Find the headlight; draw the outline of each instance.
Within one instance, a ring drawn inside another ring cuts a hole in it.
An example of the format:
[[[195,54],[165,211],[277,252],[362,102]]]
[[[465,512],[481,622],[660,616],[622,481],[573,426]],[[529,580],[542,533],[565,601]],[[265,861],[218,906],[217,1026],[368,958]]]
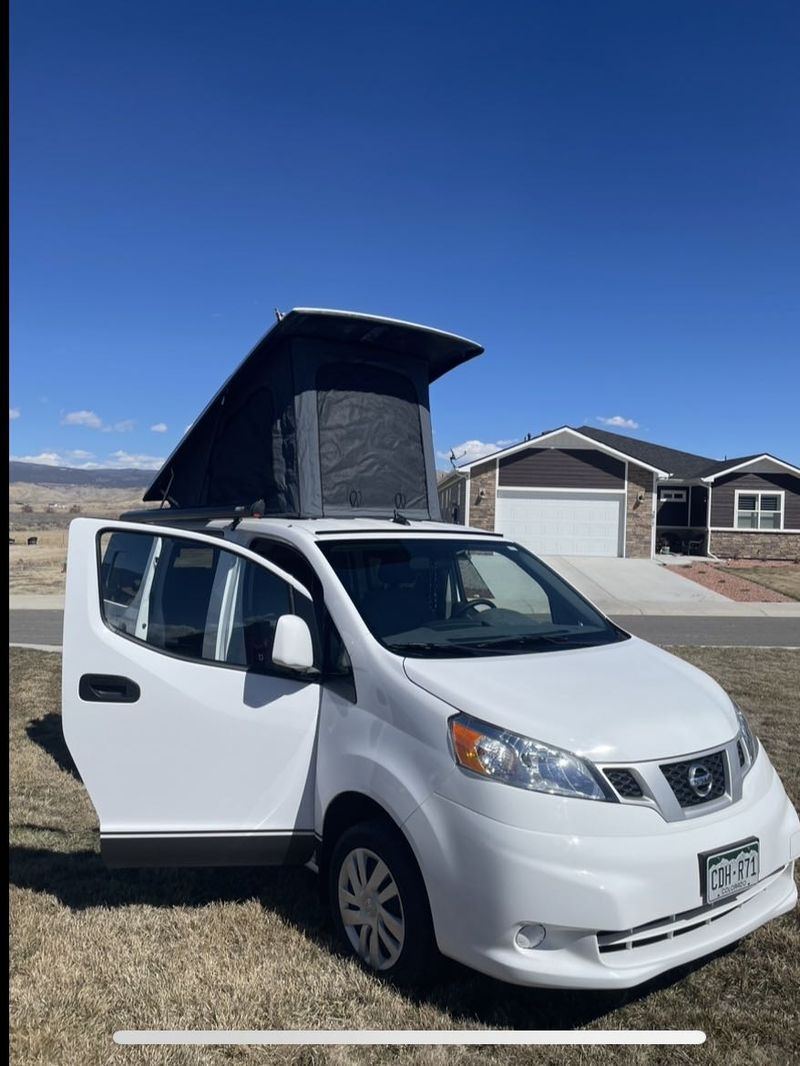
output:
[[[758,749],[758,742],[749,725],[743,712],[736,702],[732,701],[739,723],[739,727],[738,742],[744,750],[746,758],[746,764],[743,768],[745,773],[755,760]]]
[[[572,753],[496,727],[464,715],[457,715],[449,720],[451,738],[454,757],[460,766],[480,776],[532,791],[597,800],[615,800],[610,790],[606,791],[590,764]]]

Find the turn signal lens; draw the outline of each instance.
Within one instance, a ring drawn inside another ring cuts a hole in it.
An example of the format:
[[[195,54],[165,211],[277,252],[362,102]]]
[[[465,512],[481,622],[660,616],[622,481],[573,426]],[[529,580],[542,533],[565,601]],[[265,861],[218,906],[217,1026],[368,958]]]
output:
[[[528,790],[600,800],[614,800],[613,795],[605,788],[599,775],[587,761],[569,752],[473,719],[465,714],[452,717],[449,723],[453,754],[457,763],[465,769],[481,776]]]
[[[481,732],[471,728],[462,721],[455,719],[451,719],[451,733],[456,759],[463,767],[485,775],[489,773],[479,759],[477,752],[477,746],[482,738]]]

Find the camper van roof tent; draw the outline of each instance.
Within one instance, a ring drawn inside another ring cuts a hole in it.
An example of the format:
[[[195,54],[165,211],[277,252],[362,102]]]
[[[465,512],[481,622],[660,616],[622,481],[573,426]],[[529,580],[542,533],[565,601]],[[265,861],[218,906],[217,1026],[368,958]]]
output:
[[[281,317],[222,386],[164,464],[143,498],[169,504],[171,509],[246,512],[258,502],[264,515],[303,517],[385,516],[399,510],[410,518],[439,519],[428,393],[429,384],[483,351],[482,346],[457,335],[413,323],[349,311],[296,308]]]
[[[330,339],[375,346],[402,356],[413,356],[425,360],[429,368],[429,383],[484,351],[482,346],[463,337],[427,326],[396,319],[342,310],[296,308],[286,313],[265,337],[264,341],[280,334]]]

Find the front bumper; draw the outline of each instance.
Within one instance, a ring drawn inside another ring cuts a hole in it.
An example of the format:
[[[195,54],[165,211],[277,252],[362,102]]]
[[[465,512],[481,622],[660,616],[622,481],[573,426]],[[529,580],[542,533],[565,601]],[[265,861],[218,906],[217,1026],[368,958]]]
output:
[[[620,804],[603,804],[527,793],[491,782],[470,780],[458,770],[438,795],[434,794],[412,815],[405,826],[426,880],[438,945],[444,954],[499,979],[526,985],[604,989],[629,987],[724,947],[793,907],[797,898],[792,862],[800,853],[800,823],[764,750],[745,780],[742,800],[724,810],[680,824],[666,823],[657,812]],[[753,836],[760,841],[761,881],[740,896],[709,908],[702,905],[698,856]],[[535,950],[517,948],[514,938],[521,924],[536,922],[547,927],[545,941]],[[509,814],[516,824],[498,820],[504,792],[510,801]],[[481,799],[480,786],[494,816],[473,809]],[[528,828],[521,824],[526,806],[529,814]]]

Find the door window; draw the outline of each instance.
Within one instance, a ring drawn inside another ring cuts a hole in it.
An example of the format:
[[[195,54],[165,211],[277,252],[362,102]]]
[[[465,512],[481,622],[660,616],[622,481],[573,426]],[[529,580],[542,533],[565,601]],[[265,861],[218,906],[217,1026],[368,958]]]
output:
[[[100,579],[103,616],[109,628],[166,653],[193,660],[219,663],[249,669],[272,670],[272,647],[278,618],[284,614],[299,614],[310,626],[316,647],[315,620],[311,602],[273,572],[224,548],[174,536],[116,532],[100,534]]]

